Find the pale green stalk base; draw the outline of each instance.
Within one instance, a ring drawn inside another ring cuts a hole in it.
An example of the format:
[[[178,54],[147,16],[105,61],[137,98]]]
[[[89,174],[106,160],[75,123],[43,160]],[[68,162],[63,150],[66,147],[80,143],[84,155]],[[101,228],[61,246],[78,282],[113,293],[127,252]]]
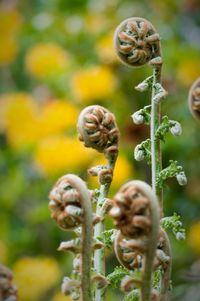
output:
[[[148,243],[148,248],[146,252],[145,257],[144,267],[142,279],[141,297],[141,301],[150,301],[151,299],[152,285],[152,276],[153,266],[155,254],[157,247],[159,231],[159,220],[160,220],[159,216],[158,201],[155,193],[146,185],[142,184],[143,191],[144,191],[147,196],[150,200],[151,207],[150,209],[151,213],[152,227],[151,234],[148,238],[149,242]],[[135,183],[140,183],[139,181],[135,181]]]
[[[170,257],[170,261],[166,267],[164,274],[161,281],[161,288],[160,297],[160,301],[167,301],[168,293],[170,284],[171,274],[172,259],[172,255],[170,243],[169,239],[165,231],[163,230],[162,230],[164,234],[165,240],[165,253]]]
[[[97,273],[102,274],[100,275],[105,275],[105,252],[104,248],[102,248],[100,249],[95,251],[94,256],[94,267]],[[110,185],[108,184],[104,185],[101,185],[100,189],[100,193],[99,200],[98,200],[96,213],[97,213],[103,220],[105,212],[102,209],[104,201],[107,196]],[[101,236],[101,235],[104,230],[104,221],[102,221],[95,225],[95,228],[94,233],[95,237]],[[105,294],[105,289],[96,289],[95,294],[95,301],[99,301],[104,300]]]
[[[156,194],[156,155],[156,150],[155,135],[155,131],[156,113],[156,105],[153,99],[155,95],[155,89],[154,87],[156,83],[156,75],[157,71],[155,67],[153,70],[153,79],[152,88],[151,107],[151,117],[150,130],[151,148],[151,163],[152,181],[152,189],[155,194]]]
[[[157,176],[162,169],[162,159],[161,146],[160,139],[155,140],[155,136],[156,130],[159,126],[160,125],[161,113],[161,105],[160,103],[158,104],[153,101],[153,97],[154,97],[156,92],[155,89],[155,84],[161,82],[161,71],[162,65],[153,68],[153,81],[152,86],[151,107],[151,121],[150,128],[151,150],[151,160],[152,182],[152,188],[154,192],[158,197],[158,198],[160,205],[161,217],[163,214],[163,190],[161,189],[158,190],[156,186],[156,180]]]
[[[100,193],[97,204],[96,212],[102,219],[103,220],[95,225],[94,234],[95,237],[101,236],[101,235],[105,228],[104,227],[104,219],[103,221],[106,212],[104,211],[107,209],[103,206],[108,195],[109,190],[111,183],[107,183],[105,184],[100,186]],[[105,252],[104,247],[100,249],[95,251],[94,254],[94,267],[96,272],[104,276],[105,276]],[[105,289],[98,289],[98,287],[95,291],[95,301],[103,301],[105,298]],[[115,160],[108,162],[108,168],[114,170],[115,164]]]
[[[71,185],[80,192],[82,206],[84,214],[83,218],[84,222],[82,226],[82,241],[81,264],[81,301],[92,301],[91,294],[91,272],[92,240],[92,233],[93,229],[92,222],[92,210],[91,203],[87,188],[84,182],[78,177],[74,175],[70,174],[69,176],[68,174],[68,182],[73,184]]]

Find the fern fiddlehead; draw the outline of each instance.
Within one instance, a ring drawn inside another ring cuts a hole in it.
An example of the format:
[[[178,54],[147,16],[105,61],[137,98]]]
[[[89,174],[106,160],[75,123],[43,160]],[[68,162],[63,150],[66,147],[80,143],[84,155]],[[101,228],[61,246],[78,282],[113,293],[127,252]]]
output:
[[[80,276],[79,274],[80,281],[76,279],[72,279],[65,277],[62,286],[62,290],[65,294],[76,293],[80,287],[81,293],[81,301],[91,301],[91,267],[92,245],[93,226],[92,225],[92,215],[91,198],[85,183],[77,176],[72,174],[68,174],[59,179],[49,194],[50,203],[49,201],[49,207],[51,211],[51,215],[61,229],[66,230],[72,230],[80,226],[81,226],[81,237],[69,242],[62,242],[58,250],[67,251],[71,251],[75,253],[81,253],[80,264]]]

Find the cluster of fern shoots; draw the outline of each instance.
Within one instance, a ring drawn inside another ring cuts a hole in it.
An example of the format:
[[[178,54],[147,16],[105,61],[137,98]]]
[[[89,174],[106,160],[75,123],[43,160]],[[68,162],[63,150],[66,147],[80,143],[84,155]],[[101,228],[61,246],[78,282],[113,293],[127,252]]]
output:
[[[141,92],[151,90],[151,103],[133,114],[132,119],[135,124],[146,124],[150,126],[150,137],[135,147],[134,154],[135,160],[140,161],[145,160],[151,167],[152,180],[151,185],[139,180],[133,180],[125,183],[111,199],[108,198],[109,189],[111,184],[118,154],[119,132],[114,115],[104,107],[97,105],[87,107],[80,113],[77,126],[79,137],[86,147],[90,147],[104,154],[108,164],[93,167],[88,171],[90,175],[97,177],[100,187],[93,191],[89,190],[84,181],[77,176],[71,174],[65,175],[59,179],[51,191],[49,196],[50,200],[49,205],[52,217],[62,230],[70,230],[75,232],[76,238],[70,241],[62,242],[58,249],[62,251],[69,251],[74,252],[73,269],[70,277],[64,277],[62,288],[63,294],[70,295],[73,300],[92,301],[105,301],[106,286],[119,287],[124,293],[124,301],[166,301],[171,285],[171,267],[172,257],[169,239],[166,230],[171,228],[177,239],[181,240],[185,238],[185,232],[179,217],[176,213],[170,217],[164,217],[163,206],[163,183],[170,177],[175,177],[180,185],[184,185],[188,182],[181,165],[176,161],[171,160],[168,166],[162,168],[162,157],[161,146],[169,132],[175,136],[181,135],[182,131],[180,123],[161,115],[161,103],[168,95],[161,82],[162,59],[160,41],[160,36],[150,22],[142,18],[135,17],[123,21],[116,30],[114,37],[114,43],[117,54],[121,61],[130,67],[138,67],[148,64],[152,69],[152,75],[136,86],[136,90]],[[105,248],[111,250],[113,248],[119,264],[111,274],[107,275],[105,267]],[[116,229],[106,230],[104,224],[107,213],[113,218]]]
[[[105,301],[106,287],[120,288],[124,294],[124,301],[167,301],[171,285],[171,269],[172,257],[170,243],[166,230],[171,229],[177,240],[184,240],[185,234],[180,217],[175,212],[173,216],[165,217],[163,209],[163,185],[168,178],[175,177],[180,185],[187,185],[187,179],[182,167],[176,160],[170,160],[168,166],[162,168],[162,145],[165,141],[168,133],[177,136],[181,135],[182,129],[179,122],[161,115],[161,103],[168,95],[161,82],[162,61],[160,37],[151,23],[143,18],[133,17],[124,21],[117,27],[114,37],[114,45],[119,59],[128,66],[139,67],[148,64],[152,69],[152,75],[147,78],[136,86],[136,90],[141,92],[151,90],[151,103],[132,114],[133,122],[137,125],[145,124],[150,126],[150,136],[135,147],[134,154],[135,160],[140,161],[145,160],[151,168],[151,185],[139,180],[132,180],[125,183],[110,200],[108,196],[118,155],[118,148],[120,135],[114,115],[104,107],[97,105],[86,107],[79,115],[77,126],[79,138],[86,146],[104,154],[108,164],[95,166],[88,170],[90,175],[98,178],[99,189],[90,190],[84,181],[77,176],[72,174],[65,175],[59,179],[52,189],[49,195],[49,207],[51,211],[51,216],[62,230],[75,232],[76,238],[72,240],[61,242],[58,251],[70,251],[74,253],[72,274],[63,278],[62,291],[65,295],[71,295],[72,300],[91,301]],[[17,290],[12,283],[12,272],[1,264],[0,269],[0,299],[4,301],[18,301]],[[189,107],[194,117],[200,121],[200,78],[198,78],[191,87],[189,94]],[[110,275],[106,273],[105,260],[105,249],[115,253],[119,264]],[[110,215],[114,220],[115,229],[105,230],[105,215]]]

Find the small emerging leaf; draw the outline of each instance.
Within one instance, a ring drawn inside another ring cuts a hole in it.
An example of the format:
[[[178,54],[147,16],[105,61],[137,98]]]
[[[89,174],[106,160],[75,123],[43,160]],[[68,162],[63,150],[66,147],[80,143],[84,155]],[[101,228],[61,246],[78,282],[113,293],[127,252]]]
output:
[[[174,212],[173,216],[165,217],[161,219],[160,223],[162,227],[166,230],[169,229],[171,229],[177,240],[184,240],[185,238],[185,229],[181,226],[183,226],[181,221],[180,220],[180,216],[175,213]]]
[[[134,290],[127,294],[124,299],[123,301],[138,301],[139,299],[139,291],[136,289],[134,289]]]
[[[124,277],[130,274],[129,270],[124,268],[125,267],[116,267],[114,271],[110,274],[107,276],[107,280],[108,279],[110,283],[109,285],[113,288],[119,288],[122,280]]]
[[[147,78],[136,86],[135,89],[138,91],[142,92],[147,90],[152,87],[153,77],[154,76],[151,76]]]

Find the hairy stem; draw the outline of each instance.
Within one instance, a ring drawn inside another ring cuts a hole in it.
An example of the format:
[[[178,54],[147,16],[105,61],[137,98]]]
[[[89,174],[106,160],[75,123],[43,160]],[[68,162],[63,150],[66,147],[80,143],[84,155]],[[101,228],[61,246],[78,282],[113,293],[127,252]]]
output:
[[[172,258],[170,242],[168,237],[165,231],[163,230],[162,229],[163,236],[165,240],[164,247],[165,248],[163,248],[166,254],[170,257],[170,261],[169,262],[164,270],[164,274],[161,280],[161,286],[160,297],[160,301],[166,301],[167,299],[170,283],[171,276],[171,272]]]
[[[82,206],[83,210],[83,216],[84,222],[82,226],[82,241],[81,262],[82,262],[81,269],[81,301],[92,301],[91,294],[91,268],[92,246],[92,235],[93,231],[92,220],[92,210],[90,198],[87,188],[84,182],[78,177],[74,175],[68,175],[68,182],[72,184],[72,187],[76,188],[80,193]]]
[[[149,238],[149,242],[146,254],[145,259],[143,274],[143,281],[141,291],[141,301],[150,301],[151,299],[152,283],[152,274],[154,258],[157,246],[159,229],[159,216],[158,203],[156,195],[149,187],[148,185],[141,184],[143,185],[141,186],[143,190],[150,200],[151,206],[151,215],[152,227],[151,234]],[[140,185],[141,181],[134,181]]]
[[[102,248],[100,249],[95,251],[94,256],[94,267],[97,273],[100,273],[101,275],[105,275],[105,252],[104,248]],[[103,219],[104,217],[104,213],[102,209],[103,204],[105,199],[107,196],[109,188],[107,183],[107,185],[101,185],[100,190],[100,194],[97,205],[96,213]],[[101,235],[104,230],[104,221],[100,221],[95,227],[94,235],[97,237]],[[99,301],[104,299],[105,290],[103,289],[96,289],[95,296],[95,301]]]
[[[102,232],[105,230],[104,221],[105,211],[105,207],[103,206],[108,195],[109,190],[111,183],[107,183],[105,184],[101,184],[100,189],[100,193],[97,204],[96,213],[100,216],[102,220],[98,223],[95,225],[94,234],[95,237],[101,236]],[[104,247],[100,249],[95,251],[94,256],[94,267],[96,272],[104,276],[105,276],[105,252]],[[103,301],[105,298],[105,289],[99,289],[97,288],[95,292],[95,301]],[[108,167],[112,169],[113,170],[115,165],[115,161],[113,162],[109,162]]]
[[[153,98],[155,95],[156,74],[157,71],[155,67],[153,70],[153,81],[152,88],[151,107],[151,119],[150,130],[151,148],[151,163],[152,181],[152,188],[154,193],[156,193],[156,154],[155,135],[155,131],[156,113],[156,105],[153,99]]]
[[[158,160],[158,165],[157,172],[159,173],[162,169],[162,158],[161,143],[160,139],[157,139],[157,144]],[[163,212],[163,188],[159,188],[159,192],[158,190],[157,193],[160,205],[160,209],[161,217],[162,217],[164,213]],[[158,104],[157,110],[158,120],[158,128],[161,122],[161,104]]]
[[[159,65],[155,67],[154,66],[153,73],[152,94],[151,99],[151,118],[150,131],[151,147],[151,151],[152,173],[152,187],[153,191],[157,194],[159,200],[161,211],[162,213],[163,203],[163,194],[162,189],[157,190],[156,183],[156,179],[159,172],[161,171],[162,167],[162,159],[161,146],[160,139],[155,140],[155,134],[156,130],[159,126],[161,117],[161,104],[156,104],[153,100],[154,97],[156,92],[155,87],[156,83],[160,83],[161,81],[161,65]]]

